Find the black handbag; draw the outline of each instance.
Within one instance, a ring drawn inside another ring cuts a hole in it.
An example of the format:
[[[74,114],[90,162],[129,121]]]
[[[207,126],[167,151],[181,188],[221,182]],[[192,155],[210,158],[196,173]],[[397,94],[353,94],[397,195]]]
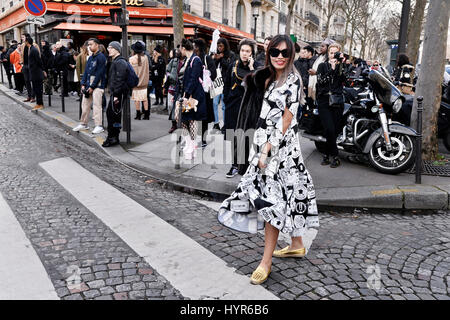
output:
[[[331,91],[331,82],[329,86],[330,87],[329,96],[329,106],[332,107],[339,107],[343,105],[345,101],[344,96],[343,94],[333,94]],[[328,63],[327,62],[327,67],[328,71],[330,71]]]
[[[330,94],[329,99],[329,104],[330,106],[334,106],[339,107],[343,105],[345,101],[344,99],[344,95],[342,94]]]

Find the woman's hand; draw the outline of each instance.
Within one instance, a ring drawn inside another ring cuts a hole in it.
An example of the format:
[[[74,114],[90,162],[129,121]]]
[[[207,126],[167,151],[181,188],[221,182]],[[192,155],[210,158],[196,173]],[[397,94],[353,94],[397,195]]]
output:
[[[267,157],[267,154],[263,153],[261,153],[258,164],[258,167],[261,169],[263,169],[267,167],[266,161]]]
[[[308,71],[309,75],[316,75],[317,74],[316,70],[312,69],[309,69]]]

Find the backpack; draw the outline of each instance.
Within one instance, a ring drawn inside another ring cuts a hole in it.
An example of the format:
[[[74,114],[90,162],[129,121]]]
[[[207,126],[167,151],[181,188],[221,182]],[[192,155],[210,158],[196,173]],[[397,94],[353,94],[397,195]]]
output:
[[[202,64],[203,66],[203,73],[202,78],[199,78],[199,81],[202,85],[204,92],[209,92],[212,85],[211,74],[210,72],[205,65]],[[195,56],[194,59],[191,60],[191,64],[190,65],[192,69],[193,62],[195,58],[198,58],[199,60],[201,59],[197,56]],[[206,55],[205,57],[205,63],[206,65]]]
[[[126,83],[129,90],[131,90],[136,87],[139,83],[139,79],[131,64],[127,61],[124,59],[124,60],[127,64],[127,78]]]

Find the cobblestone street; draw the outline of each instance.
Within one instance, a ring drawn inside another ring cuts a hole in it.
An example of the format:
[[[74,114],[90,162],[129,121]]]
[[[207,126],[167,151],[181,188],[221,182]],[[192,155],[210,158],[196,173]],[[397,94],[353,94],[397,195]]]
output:
[[[198,201],[212,199],[174,190],[151,178],[115,162],[98,150],[85,144],[67,132],[0,95],[0,191],[32,245],[53,284],[55,292],[60,299],[192,299],[165,277],[167,270],[159,270],[153,266],[159,261],[149,261],[136,253],[136,249],[125,241],[42,168],[40,163],[68,156],[89,172],[147,209],[226,263],[229,269],[249,278],[261,259],[264,243],[263,234],[244,234],[225,228],[218,223],[215,210]],[[323,208],[320,212],[320,227],[307,256],[302,259],[273,259],[272,274],[262,287],[280,299],[313,300],[323,299],[338,300],[356,299],[435,300],[450,300],[450,216],[448,212],[402,212]],[[81,284],[75,289],[68,287],[67,281],[74,266],[80,272]],[[279,240],[279,248],[287,244]]]

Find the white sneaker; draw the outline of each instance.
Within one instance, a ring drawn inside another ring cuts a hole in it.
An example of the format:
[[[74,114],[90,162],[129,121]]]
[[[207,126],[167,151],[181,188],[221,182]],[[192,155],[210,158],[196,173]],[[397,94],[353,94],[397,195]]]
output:
[[[83,124],[79,124],[79,125],[73,128],[72,131],[73,131],[77,132],[81,130],[86,130],[90,128],[88,126]]]
[[[97,134],[103,132],[104,132],[104,130],[102,126],[96,126],[92,132],[92,134]]]

